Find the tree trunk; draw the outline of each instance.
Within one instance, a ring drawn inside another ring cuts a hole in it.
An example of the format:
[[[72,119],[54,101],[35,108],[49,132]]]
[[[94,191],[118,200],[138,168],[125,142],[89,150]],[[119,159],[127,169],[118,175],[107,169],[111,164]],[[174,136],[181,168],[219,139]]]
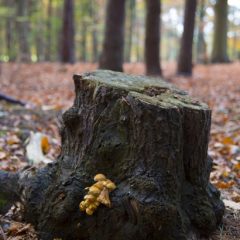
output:
[[[229,62],[229,58],[227,52],[227,44],[228,16],[228,5],[227,0],[217,0],[217,1],[214,7],[215,16],[214,25],[214,37],[213,44],[212,57],[211,61],[214,63],[220,63]]]
[[[195,16],[197,4],[197,0],[186,0],[185,3],[184,24],[184,29],[182,37],[181,42],[180,52],[178,62],[178,74],[192,75],[192,56],[193,36],[194,34]]]
[[[35,37],[36,50],[37,60],[39,62],[43,62],[45,59],[45,37],[43,33],[44,33],[45,28],[43,20],[41,16],[37,16],[36,26],[38,30]],[[44,4],[43,3],[43,1],[39,1],[40,5]],[[49,48],[48,50],[50,51]]]
[[[80,59],[82,62],[86,62],[87,60],[87,24],[89,23],[84,22],[84,18],[81,24],[81,48]]]
[[[6,31],[5,29],[6,36],[7,54],[9,58],[9,61],[15,61],[16,59],[16,46],[15,48],[16,43],[15,40],[14,27],[16,15],[15,17],[14,13],[9,13],[6,19]],[[12,0],[5,0],[4,4],[6,4],[6,5],[9,9],[13,10],[14,6],[15,7],[14,3],[16,3]]]
[[[232,56],[234,59],[235,60],[239,59],[238,58],[238,31],[236,30],[234,30],[233,41],[232,52]]]
[[[74,49],[74,0],[65,0],[64,3],[63,23],[62,36],[62,38],[61,61],[65,63],[73,63],[75,62]]]
[[[14,26],[14,20],[12,16],[8,17],[7,16],[6,23],[6,40],[7,48],[7,52],[9,59],[9,61],[14,61],[16,58],[14,51],[16,49],[14,49],[15,47],[13,38]]]
[[[21,1],[17,1],[17,13],[18,17],[17,18],[17,22],[19,49],[19,53],[18,60],[21,62],[30,62],[31,60],[30,48],[29,41],[29,24],[28,19],[29,1],[27,0],[23,0]]]
[[[211,166],[211,160],[207,155],[208,142],[211,118],[211,112],[206,105],[190,98],[186,93],[161,80],[127,75],[110,71],[99,71],[74,76],[76,96],[73,106],[63,114],[61,131],[62,141],[62,150],[61,155],[57,161],[37,171],[33,168],[14,174],[0,173],[1,198],[16,199],[20,198],[25,207],[25,220],[34,224],[43,240],[47,240],[55,238],[82,240],[92,239],[117,240],[123,239],[136,240],[165,240],[186,239],[193,233],[207,235],[216,228],[222,217],[224,206],[219,197],[219,192],[209,182],[209,177]],[[87,215],[79,210],[79,204],[86,193],[85,188],[93,184],[93,176],[98,173],[104,174],[117,185],[117,189],[110,194],[112,207],[99,206],[92,216]]]
[[[149,75],[161,75],[160,58],[160,18],[161,4],[160,0],[146,0],[146,9],[147,7],[145,30],[146,28],[145,37],[145,53],[146,73]]]
[[[131,62],[132,43],[133,32],[135,20],[136,12],[136,0],[129,0],[127,3],[127,18],[128,20],[126,24],[127,25],[126,29],[126,33],[125,50],[125,61],[127,62]]]
[[[63,22],[64,10],[63,12],[64,4],[66,2],[61,1],[61,4],[53,4],[53,15],[55,19],[59,19],[59,20],[58,24],[54,24],[52,25],[53,31],[56,34],[53,34],[53,49],[54,57],[53,61],[61,62],[62,60],[62,44],[63,26]]]
[[[117,71],[123,71],[123,62],[124,40],[124,29],[125,7],[125,0],[108,0],[107,5],[106,14],[105,29],[105,33],[103,45],[103,49],[100,60],[99,68],[103,69],[107,69]]]
[[[205,22],[204,24],[205,6],[205,0],[201,0],[200,4],[199,25],[197,41],[197,62],[200,63],[207,63],[208,59],[207,58],[207,50],[206,46],[207,46],[205,41],[204,32],[204,28]]]
[[[138,62],[142,62],[144,59],[140,46],[142,45],[141,38],[141,27],[139,22],[137,22],[136,25],[136,39],[137,41],[135,45],[136,51],[136,61]]]
[[[45,60],[47,61],[51,61],[52,57],[51,54],[52,56],[52,9],[53,11],[52,6],[52,0],[48,0],[48,4],[47,13],[48,14],[46,26],[47,30],[47,37],[45,53]]]
[[[98,6],[96,1],[95,0],[91,0],[90,5],[90,17],[92,18],[93,24],[91,32],[92,42],[92,53],[91,60],[94,64],[95,63],[98,61],[98,26],[97,28],[98,22],[98,17],[99,19],[98,12]]]

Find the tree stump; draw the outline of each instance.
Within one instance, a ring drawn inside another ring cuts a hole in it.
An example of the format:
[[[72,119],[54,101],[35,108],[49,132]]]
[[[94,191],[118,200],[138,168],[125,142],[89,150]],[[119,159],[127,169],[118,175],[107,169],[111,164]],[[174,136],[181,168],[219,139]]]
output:
[[[116,72],[99,70],[94,72],[74,76],[76,96],[73,106],[62,115],[62,127],[60,131],[62,139],[62,152],[57,161],[39,170],[27,169],[15,174],[0,173],[0,182],[6,186],[13,184],[13,188],[1,187],[0,195],[13,199],[20,198],[25,207],[24,212],[25,220],[34,224],[42,239],[48,240],[53,238],[89,240],[121,240],[188,239],[193,233],[198,236],[207,235],[214,230],[221,220],[224,210],[224,205],[219,198],[220,194],[209,181],[209,176],[211,169],[211,159],[207,156],[208,143],[211,120],[211,112],[207,105],[191,98],[184,92],[161,80],[140,76],[132,76]],[[79,210],[79,204],[86,193],[84,189],[94,183],[93,178],[96,173],[103,173],[118,186],[110,195],[112,207],[108,208],[102,205],[90,216]]]

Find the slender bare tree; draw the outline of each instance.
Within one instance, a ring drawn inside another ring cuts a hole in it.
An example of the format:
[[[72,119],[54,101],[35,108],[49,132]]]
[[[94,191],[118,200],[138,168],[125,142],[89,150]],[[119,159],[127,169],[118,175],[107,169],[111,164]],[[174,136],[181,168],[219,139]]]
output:
[[[215,18],[214,23],[214,33],[213,48],[211,60],[214,63],[220,63],[229,62],[229,58],[227,52],[227,39],[228,19],[228,4],[227,0],[217,0],[214,7]]]
[[[103,50],[101,55],[99,64],[99,68],[103,69],[107,69],[117,71],[123,71],[123,62],[124,40],[124,34],[125,4],[125,0],[108,0],[107,5],[106,14],[105,29],[105,33],[103,45]]]
[[[17,1],[17,13],[18,17],[17,24],[17,28],[19,48],[19,53],[18,60],[23,62],[27,62],[31,61],[30,47],[29,40],[29,30],[30,32],[28,19],[29,5],[29,1],[27,0],[20,0],[22,1]]]
[[[194,33],[195,19],[197,3],[197,0],[186,0],[185,3],[184,24],[184,29],[181,41],[180,52],[178,62],[178,74],[192,75],[192,53],[193,39]]]
[[[63,21],[62,34],[61,54],[61,61],[67,63],[73,63],[75,62],[74,45],[74,37],[75,33],[74,26],[74,0],[65,0],[64,3]]]
[[[145,30],[146,28],[145,37],[145,58],[146,70],[146,74],[151,75],[161,75],[162,73],[160,63],[160,19],[161,5],[161,1],[159,0],[146,0],[146,7],[147,11],[146,16],[146,24]]]

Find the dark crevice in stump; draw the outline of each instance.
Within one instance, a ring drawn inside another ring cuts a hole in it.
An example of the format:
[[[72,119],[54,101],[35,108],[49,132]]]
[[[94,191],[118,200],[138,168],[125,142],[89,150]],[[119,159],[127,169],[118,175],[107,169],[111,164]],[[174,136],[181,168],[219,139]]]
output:
[[[206,105],[189,97],[186,93],[159,79],[131,76],[116,72],[100,71],[74,76],[76,96],[73,106],[63,114],[61,131],[62,141],[62,152],[57,162],[46,167],[36,172],[26,170],[20,173],[19,187],[25,208],[25,219],[35,225],[39,231],[42,239],[51,239],[56,236],[64,239],[99,240],[123,240],[186,239],[192,234],[199,235],[207,235],[215,229],[222,218],[224,207],[217,190],[209,182],[209,176],[211,169],[211,160],[207,154],[208,142],[211,120],[211,112]],[[100,206],[91,217],[79,211],[79,204],[86,193],[84,188],[93,184],[93,176],[98,173],[103,173],[117,185],[117,189],[111,193],[112,208]]]

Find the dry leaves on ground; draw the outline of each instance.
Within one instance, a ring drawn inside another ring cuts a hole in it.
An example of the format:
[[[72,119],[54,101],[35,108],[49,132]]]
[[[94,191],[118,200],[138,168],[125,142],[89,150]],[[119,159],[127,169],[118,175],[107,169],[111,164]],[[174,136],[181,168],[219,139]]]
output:
[[[24,101],[28,102],[27,108],[20,107],[0,102],[0,169],[14,171],[26,165],[24,142],[29,135],[31,130],[35,132],[39,131],[44,133],[51,137],[54,141],[51,156],[56,157],[59,152],[59,139],[57,123],[57,115],[60,115],[63,110],[71,106],[74,98],[74,88],[71,76],[75,73],[80,73],[96,69],[96,65],[79,63],[74,65],[63,65],[55,63],[45,63],[31,64],[30,68],[28,64],[8,63],[3,63],[0,78],[0,86],[1,92]],[[214,163],[213,170],[211,174],[211,180],[221,191],[223,198],[236,204],[240,204],[240,91],[240,63],[236,63],[221,65],[197,65],[194,69],[194,73],[192,77],[175,76],[175,64],[168,63],[163,65],[164,74],[167,80],[186,90],[193,96],[208,103],[212,110],[212,123],[211,136],[209,146],[209,153],[212,158]],[[228,209],[224,218],[222,227],[214,235],[211,239],[240,239],[239,227],[240,215],[235,213],[233,209]],[[125,71],[132,74],[144,74],[144,68],[143,64],[126,64],[124,67]]]

